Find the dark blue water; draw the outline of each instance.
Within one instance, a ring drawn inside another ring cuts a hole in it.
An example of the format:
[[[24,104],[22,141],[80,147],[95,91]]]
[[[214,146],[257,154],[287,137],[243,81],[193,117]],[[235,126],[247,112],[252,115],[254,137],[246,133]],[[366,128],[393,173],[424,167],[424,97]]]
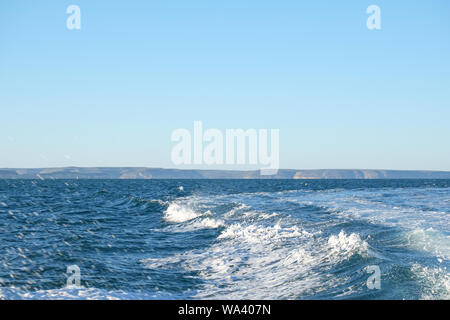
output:
[[[0,185],[0,299],[22,298],[43,299],[49,298],[134,299],[222,298],[281,299],[450,299],[450,293],[450,180],[135,180],[1,180]],[[80,268],[80,287],[67,287],[67,266],[76,265]],[[380,268],[380,289],[367,287],[367,280],[372,274],[367,271],[368,265]]]

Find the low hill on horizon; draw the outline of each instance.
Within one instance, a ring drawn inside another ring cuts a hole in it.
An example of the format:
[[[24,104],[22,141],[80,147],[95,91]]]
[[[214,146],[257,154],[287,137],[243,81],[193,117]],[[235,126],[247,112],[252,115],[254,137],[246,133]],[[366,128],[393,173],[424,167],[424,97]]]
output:
[[[261,175],[259,170],[240,171],[228,170],[207,170],[185,169],[170,169],[138,167],[63,167],[59,168],[38,168],[28,169],[8,168],[0,169],[0,179],[450,179],[450,171],[389,170],[333,169],[298,170],[292,169],[280,169],[276,175]]]

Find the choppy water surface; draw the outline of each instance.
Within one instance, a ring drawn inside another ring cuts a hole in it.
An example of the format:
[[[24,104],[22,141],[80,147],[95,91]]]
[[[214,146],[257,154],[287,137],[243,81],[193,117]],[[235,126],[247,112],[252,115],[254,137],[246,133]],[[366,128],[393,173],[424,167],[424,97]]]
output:
[[[87,298],[92,299],[186,299],[197,298],[218,299],[450,299],[450,180],[137,180],[2,180],[0,184],[0,298],[11,299]],[[369,275],[364,268],[375,265],[381,269],[381,290],[371,290],[365,285]],[[81,269],[81,288],[66,288],[66,268],[75,264]]]

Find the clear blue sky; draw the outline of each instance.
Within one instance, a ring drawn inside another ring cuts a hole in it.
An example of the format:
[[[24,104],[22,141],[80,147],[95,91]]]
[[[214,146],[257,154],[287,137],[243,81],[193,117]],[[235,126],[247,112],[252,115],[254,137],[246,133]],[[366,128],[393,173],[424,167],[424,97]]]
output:
[[[107,166],[133,166],[172,167],[170,152],[174,144],[170,140],[171,131],[178,128],[192,129],[194,120],[202,120],[205,128],[280,128],[280,163],[282,168],[362,168],[450,170],[450,2],[445,0],[395,1],[301,1],[297,0],[267,1],[238,0],[144,1],[40,1],[2,0],[0,4],[0,167]],[[381,7],[381,30],[367,30],[365,9],[373,3]],[[68,30],[66,9],[71,3],[81,7],[81,30]]]

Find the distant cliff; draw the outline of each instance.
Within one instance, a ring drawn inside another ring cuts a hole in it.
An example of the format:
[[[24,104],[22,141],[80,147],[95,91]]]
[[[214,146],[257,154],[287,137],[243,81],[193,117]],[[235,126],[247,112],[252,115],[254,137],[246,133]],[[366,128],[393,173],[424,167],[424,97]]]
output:
[[[259,171],[240,171],[218,170],[187,170],[155,168],[133,167],[92,167],[88,168],[76,167],[65,167],[63,168],[11,169],[0,169],[0,179],[450,179],[450,171],[409,171],[387,170],[343,170],[331,169],[309,170],[302,170],[280,169],[276,175],[270,176],[261,176]]]

